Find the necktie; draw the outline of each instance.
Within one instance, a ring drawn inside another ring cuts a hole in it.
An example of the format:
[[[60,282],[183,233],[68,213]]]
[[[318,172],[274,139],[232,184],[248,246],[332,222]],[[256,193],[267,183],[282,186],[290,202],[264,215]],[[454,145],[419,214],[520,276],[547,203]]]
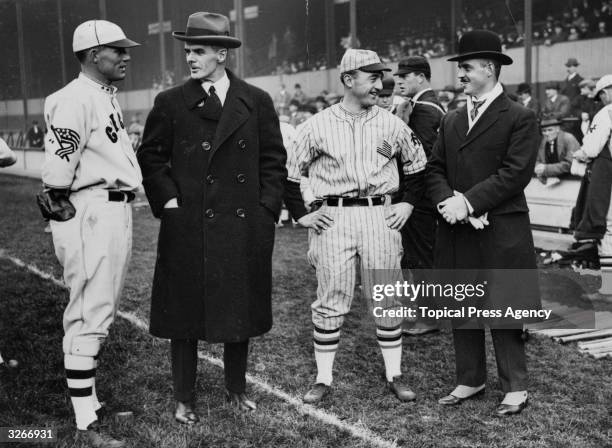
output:
[[[219,112],[220,115],[222,109],[222,105],[220,100],[216,93],[216,91],[214,86],[210,86],[209,91],[209,97],[207,101],[211,102],[210,106],[212,106],[211,109],[212,109]]]
[[[482,101],[472,101],[473,107],[470,113],[471,120],[474,121],[475,119],[478,115],[478,109],[484,104],[485,100],[480,100]]]

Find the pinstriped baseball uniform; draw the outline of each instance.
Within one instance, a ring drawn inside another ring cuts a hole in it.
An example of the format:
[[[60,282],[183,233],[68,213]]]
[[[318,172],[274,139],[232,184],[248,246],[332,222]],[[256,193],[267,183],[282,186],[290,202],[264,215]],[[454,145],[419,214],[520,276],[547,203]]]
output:
[[[374,106],[358,114],[348,112],[340,102],[317,114],[304,123],[296,138],[295,157],[290,160],[289,179],[299,182],[302,175],[308,176],[310,188],[318,200],[333,196],[353,198],[392,194],[399,189],[397,155],[403,164],[403,171],[407,176],[425,169],[426,157],[420,142],[404,122],[389,112]],[[323,205],[322,210],[334,219],[333,227],[318,234],[310,229],[308,260],[316,268],[318,282],[317,299],[312,305],[312,319],[317,329],[338,330],[350,308],[354,292],[357,256],[360,260],[364,293],[370,293],[373,280],[372,269],[380,270],[388,282],[401,279],[400,263],[402,252],[400,232],[389,228],[385,221],[385,210],[389,203],[388,196],[385,206],[348,207]],[[378,326],[390,328],[398,326],[403,318],[375,318]],[[371,304],[385,308],[398,306],[394,298]]]

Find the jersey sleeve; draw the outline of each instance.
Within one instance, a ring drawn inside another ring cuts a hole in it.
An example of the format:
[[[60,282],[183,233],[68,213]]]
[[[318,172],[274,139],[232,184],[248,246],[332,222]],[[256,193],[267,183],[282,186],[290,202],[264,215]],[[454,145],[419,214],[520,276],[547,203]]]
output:
[[[42,168],[42,180],[44,185],[51,188],[69,188],[73,181],[83,149],[87,140],[87,118],[84,105],[72,98],[63,97],[47,99],[45,106],[45,119],[47,127],[47,133],[45,137],[45,161]]]
[[[408,126],[401,122],[398,140],[400,155],[400,159],[404,175],[410,175],[424,170],[427,162],[427,158],[421,142],[413,131]]]
[[[294,149],[288,157],[288,176],[289,180],[298,183],[300,183],[302,176],[308,177],[308,168],[314,157],[314,149],[311,143],[311,120],[301,125],[298,129],[295,141]]]

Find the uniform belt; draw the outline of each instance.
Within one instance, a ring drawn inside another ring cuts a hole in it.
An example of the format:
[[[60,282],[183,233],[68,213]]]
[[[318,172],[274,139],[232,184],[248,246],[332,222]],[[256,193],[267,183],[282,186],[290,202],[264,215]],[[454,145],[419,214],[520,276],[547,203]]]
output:
[[[135,195],[133,192],[129,191],[125,191],[109,190],[108,193],[108,201],[117,202],[130,202],[135,199]]]
[[[324,203],[329,206],[341,206],[345,207],[362,206],[377,206],[385,204],[385,196],[370,196],[372,197],[350,198],[330,197],[325,199]]]

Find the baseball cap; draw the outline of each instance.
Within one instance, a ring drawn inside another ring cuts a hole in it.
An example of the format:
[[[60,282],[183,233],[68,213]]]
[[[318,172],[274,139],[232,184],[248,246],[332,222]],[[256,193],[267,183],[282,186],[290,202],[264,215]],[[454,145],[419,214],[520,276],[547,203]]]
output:
[[[393,74],[398,75],[402,75],[415,72],[422,73],[427,77],[431,77],[431,70],[430,65],[426,58],[422,56],[411,56],[407,58],[400,61],[398,65],[398,70]]]
[[[382,82],[382,88],[379,92],[379,96],[385,96],[385,95],[389,96],[394,93],[393,92],[395,87],[395,82],[392,76],[391,75],[387,75],[383,77]]]
[[[595,95],[597,96],[600,92],[601,91],[609,87],[612,87],[612,74],[608,74],[606,75],[605,75],[597,81],[595,88]]]
[[[391,69],[385,66],[381,61],[376,52],[370,50],[354,49],[348,49],[343,56],[339,68],[340,73],[342,73],[353,70],[360,70],[366,72],[372,72],[391,71]]]
[[[73,51],[74,53],[94,47],[104,45],[111,47],[127,48],[141,45],[127,38],[122,29],[117,25],[111,22],[104,20],[89,20],[77,26],[73,35]]]
[[[596,84],[592,79],[588,78],[585,79],[584,79],[579,83],[579,87],[587,87],[591,89],[595,88]]]

